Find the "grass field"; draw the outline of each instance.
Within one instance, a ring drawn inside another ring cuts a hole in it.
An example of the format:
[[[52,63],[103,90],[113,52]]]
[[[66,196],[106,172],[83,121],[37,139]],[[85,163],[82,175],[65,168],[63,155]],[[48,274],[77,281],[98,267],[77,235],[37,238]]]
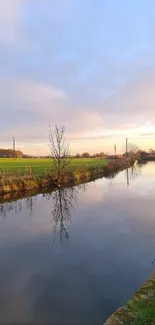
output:
[[[47,170],[53,169],[53,164],[51,159],[42,159],[38,158],[30,159],[23,158],[25,159],[19,158],[14,159],[16,160],[9,158],[0,158],[0,172],[10,173],[11,172],[16,173],[18,169],[23,176],[27,167],[31,167],[33,172],[34,173],[39,176],[39,175],[43,174],[44,171]],[[76,159],[74,157],[71,161],[71,167],[76,168],[80,167],[81,166],[99,166],[104,165],[108,162],[107,161],[103,159],[87,158],[80,158]]]

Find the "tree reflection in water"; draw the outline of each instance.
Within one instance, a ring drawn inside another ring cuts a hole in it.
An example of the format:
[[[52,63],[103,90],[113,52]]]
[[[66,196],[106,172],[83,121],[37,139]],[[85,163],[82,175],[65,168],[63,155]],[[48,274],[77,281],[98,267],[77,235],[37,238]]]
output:
[[[67,222],[71,220],[72,214],[75,207],[76,202],[79,191],[86,191],[86,185],[84,184],[79,186],[71,188],[58,189],[54,192],[50,193],[42,194],[41,197],[44,200],[50,200],[51,204],[51,212],[53,228],[52,230],[54,235],[53,241],[55,242],[57,232],[61,242],[64,238],[69,239],[69,234],[67,228]],[[31,196],[33,197],[28,197],[22,200],[7,202],[3,204],[0,204],[0,214],[1,222],[5,218],[10,211],[12,211],[16,214],[21,212],[22,208],[26,208],[29,212],[32,217],[34,204],[37,200],[37,196]]]
[[[2,221],[7,215],[11,210],[15,213],[20,213],[23,207],[28,209],[30,216],[32,216],[33,212],[34,203],[37,201],[38,197],[44,199],[51,201],[51,212],[53,228],[54,240],[55,241],[57,232],[58,233],[61,241],[65,238],[69,238],[67,227],[67,222],[71,220],[72,214],[75,206],[77,195],[79,191],[86,191],[86,184],[83,184],[72,188],[68,188],[58,189],[54,192],[43,194],[30,196],[24,199],[20,199],[16,201],[11,201],[7,202],[0,204],[0,220]],[[128,187],[132,181],[140,175],[141,171],[141,165],[135,164],[130,168],[126,169],[125,174],[126,172],[126,181]],[[117,172],[107,177],[110,178],[110,184],[112,183],[112,179],[116,177]]]
[[[51,201],[51,212],[53,228],[54,240],[55,241],[57,232],[59,235],[61,242],[64,238],[68,239],[69,235],[66,224],[71,220],[72,214],[76,203],[77,195],[79,191],[85,191],[86,187],[86,184],[78,186],[72,188],[68,188],[58,189],[54,192],[40,195],[36,195],[30,196],[24,199],[20,199],[16,201],[12,201],[1,204],[0,205],[0,220],[3,220],[11,210],[15,213],[20,213],[24,204],[28,210],[32,217],[34,204],[36,202],[38,197],[43,199],[47,199]],[[131,181],[140,175],[141,169],[141,165],[135,164],[130,168],[126,169],[126,178],[127,186],[129,186]],[[110,183],[116,175],[110,176]]]
[[[31,196],[33,197],[28,197],[24,199],[20,199],[16,201],[11,201],[0,204],[0,215],[1,221],[4,220],[7,215],[11,210],[12,212],[13,210],[14,214],[20,213],[23,207],[23,203],[25,204],[26,208],[29,212],[30,216],[32,216],[34,202],[37,200],[37,196]]]
[[[141,172],[140,166],[137,164],[135,164],[131,167],[126,169],[126,176],[127,186],[129,186],[131,181],[135,180],[136,178],[140,176]]]
[[[2,221],[7,215],[10,211],[13,211],[15,214],[20,212],[22,209],[22,200],[17,200],[19,201],[7,202],[3,203],[5,204],[0,204],[0,215]]]
[[[69,238],[69,235],[66,226],[66,222],[71,220],[72,211],[74,207],[74,188],[72,189],[66,189],[60,190],[60,189],[55,192],[53,196],[53,208],[52,213],[54,226],[53,224],[54,241],[55,241],[55,237],[57,232],[59,232],[60,236],[60,241],[62,241],[63,237],[68,238]]]
[[[81,186],[71,188],[59,189],[53,193],[52,194],[52,209],[51,214],[52,218],[53,230],[54,237],[53,241],[55,242],[56,239],[56,235],[58,232],[61,243],[64,238],[68,239],[69,238],[69,234],[67,228],[67,222],[71,221],[73,211],[75,207],[78,192],[83,190],[83,191],[87,190],[85,185],[81,185]],[[47,198],[47,199],[51,197],[51,195],[49,195],[45,197]]]

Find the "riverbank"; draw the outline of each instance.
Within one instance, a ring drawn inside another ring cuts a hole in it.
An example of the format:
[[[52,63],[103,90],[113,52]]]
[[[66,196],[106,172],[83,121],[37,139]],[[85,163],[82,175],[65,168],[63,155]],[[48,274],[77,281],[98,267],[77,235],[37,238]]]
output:
[[[144,162],[155,161],[155,155],[151,155],[153,156],[145,156],[140,159],[139,158],[139,162]]]
[[[133,297],[127,304],[127,305],[117,310],[104,324],[105,325],[121,325],[119,324],[128,325],[154,325],[155,323],[155,273],[153,273],[149,279],[144,284]]]
[[[78,168],[70,168],[63,176],[59,182],[56,181],[53,171],[44,172],[41,176],[37,176],[33,174],[31,169],[27,168],[27,173],[23,176],[19,176],[19,177],[11,175],[11,176],[6,178],[5,173],[0,175],[0,195],[2,195],[17,192],[23,192],[35,189],[41,190],[44,188],[50,188],[70,186],[76,185],[103,177],[114,177],[116,173],[130,166],[131,164],[129,160],[124,158],[121,158],[113,161],[109,161],[105,164],[94,166],[82,166]]]

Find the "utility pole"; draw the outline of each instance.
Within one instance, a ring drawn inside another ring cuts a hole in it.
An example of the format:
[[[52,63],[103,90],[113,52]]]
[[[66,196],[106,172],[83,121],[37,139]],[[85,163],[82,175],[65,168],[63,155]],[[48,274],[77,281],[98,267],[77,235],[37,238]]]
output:
[[[114,145],[114,154],[116,157],[116,145]]]
[[[128,152],[128,138],[126,138],[126,155]]]
[[[13,146],[14,156],[14,160],[15,158],[15,137],[12,137],[13,141]]]

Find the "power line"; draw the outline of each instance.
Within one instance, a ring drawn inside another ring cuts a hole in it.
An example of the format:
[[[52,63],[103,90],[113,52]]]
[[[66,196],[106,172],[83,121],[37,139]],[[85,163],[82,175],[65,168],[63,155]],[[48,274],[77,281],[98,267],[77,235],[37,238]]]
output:
[[[20,139],[46,139],[47,141],[48,138],[37,137],[33,137],[29,136],[30,137],[25,136],[25,137],[16,136],[15,138]],[[1,137],[0,135],[0,139],[10,139],[13,137],[9,136],[11,137]]]
[[[111,139],[126,139],[127,136],[125,135],[118,136],[116,135],[105,135],[101,136],[87,137],[71,138],[67,138],[67,140],[94,140]],[[142,135],[132,136],[134,135],[128,136],[128,139],[144,139],[142,138],[149,139],[155,139],[155,135],[150,136],[148,135],[140,134]],[[37,137],[31,136],[27,136],[23,137],[17,136],[13,138],[20,139],[36,139],[46,141],[48,140],[48,137],[46,138],[35,136]],[[7,140],[12,139],[12,137],[1,137],[0,135],[0,139]]]

